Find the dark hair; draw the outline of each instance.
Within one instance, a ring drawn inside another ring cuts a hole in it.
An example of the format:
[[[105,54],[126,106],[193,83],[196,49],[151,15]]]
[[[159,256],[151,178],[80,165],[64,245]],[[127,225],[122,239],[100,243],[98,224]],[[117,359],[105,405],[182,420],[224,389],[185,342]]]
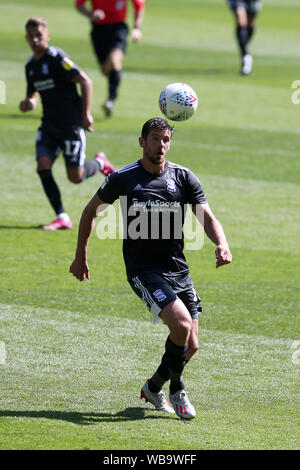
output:
[[[47,28],[48,27],[47,22],[44,18],[40,17],[32,17],[30,18],[29,18],[25,26],[26,31],[30,28],[35,28],[41,26],[45,28]]]
[[[145,122],[142,129],[141,136],[146,140],[149,134],[151,129],[157,129],[161,131],[169,130],[171,134],[171,138],[172,136],[174,127],[169,124],[165,119],[159,118],[152,118]]]

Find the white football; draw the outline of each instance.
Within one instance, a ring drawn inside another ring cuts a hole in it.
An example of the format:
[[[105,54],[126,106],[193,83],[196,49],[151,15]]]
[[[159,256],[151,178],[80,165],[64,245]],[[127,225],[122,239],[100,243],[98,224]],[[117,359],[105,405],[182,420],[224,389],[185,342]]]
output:
[[[183,121],[189,119],[195,112],[198,106],[198,100],[197,96],[195,92],[191,87],[184,83],[172,83],[165,87],[161,93],[159,97],[159,106],[162,113],[169,119],[175,121]]]

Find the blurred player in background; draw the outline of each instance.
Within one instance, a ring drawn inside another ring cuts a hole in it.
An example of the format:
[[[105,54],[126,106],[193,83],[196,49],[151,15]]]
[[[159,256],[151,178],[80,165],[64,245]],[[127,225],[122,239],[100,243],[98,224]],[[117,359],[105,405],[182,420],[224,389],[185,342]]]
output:
[[[68,179],[74,183],[79,183],[100,171],[105,175],[111,173],[114,169],[103,152],[98,152],[93,161],[85,161],[85,153],[86,141],[85,130],[93,132],[93,119],[91,113],[92,83],[88,76],[76,65],[72,61],[63,50],[48,45],[50,38],[46,20],[39,17],[31,17],[26,24],[26,40],[33,51],[33,55],[26,64],[26,71],[27,89],[26,98],[20,102],[19,108],[23,112],[29,111],[36,107],[38,92],[40,95],[43,108],[42,124],[38,131],[36,143],[37,172],[49,201],[56,214],[56,218],[49,226],[43,226],[43,230],[72,229],[72,223],[62,204],[61,195],[52,173],[52,166],[61,151],[63,151]],[[77,82],[81,87],[81,97],[77,91]]]
[[[232,256],[222,227],[211,211],[203,190],[197,177],[188,169],[165,160],[170,147],[173,129],[168,122],[160,118],[152,118],[144,124],[139,142],[143,155],[141,159],[108,176],[105,181],[83,211],[79,226],[78,240],[75,258],[69,270],[79,280],[89,279],[89,270],[87,258],[88,243],[96,220],[97,211],[102,204],[111,204],[119,198],[123,212],[124,228],[123,253],[128,281],[134,291],[144,302],[153,315],[154,319],[161,318],[171,331],[165,343],[165,350],[158,368],[150,379],[146,381],[141,390],[141,397],[152,403],[157,410],[169,413],[176,413],[180,418],[191,419],[197,414],[188,398],[183,381],[183,371],[187,361],[194,355],[198,348],[198,315],[201,310],[201,301],[194,288],[183,250],[184,244],[182,230],[186,205],[191,205],[194,213],[203,224],[206,234],[215,245],[216,264],[217,268],[231,262]],[[162,389],[163,385],[170,380],[171,407]]]
[[[262,7],[262,0],[227,0],[228,3],[235,16],[236,22],[236,34],[241,56],[241,75],[249,75],[252,71],[253,59],[248,49],[248,44],[254,32],[256,16]]]
[[[103,104],[103,109],[106,116],[110,116],[114,108],[114,102],[117,97],[121,77],[123,58],[126,51],[128,28],[126,21],[127,0],[91,0],[92,8],[91,10],[85,7],[86,0],[75,0],[75,5],[79,12],[91,19],[92,27],[91,36],[95,54],[96,54],[102,73],[108,78],[108,98]],[[134,8],[134,25],[131,34],[132,38],[135,43],[140,41],[142,36],[141,30],[144,14],[145,0],[132,0]]]

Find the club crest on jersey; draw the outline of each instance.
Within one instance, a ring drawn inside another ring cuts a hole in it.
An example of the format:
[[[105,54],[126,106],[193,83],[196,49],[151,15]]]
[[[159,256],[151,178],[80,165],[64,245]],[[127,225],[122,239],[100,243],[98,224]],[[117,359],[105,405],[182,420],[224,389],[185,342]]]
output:
[[[43,63],[42,66],[42,73],[43,75],[47,75],[49,74],[49,70],[48,65],[47,63]]]
[[[68,71],[72,69],[74,64],[73,63],[68,57],[64,57],[61,63],[64,69]]]
[[[176,190],[175,181],[170,179],[168,179],[166,183],[167,183],[167,190],[171,192],[175,192]]]
[[[125,1],[123,0],[119,0],[116,4],[115,8],[117,9],[115,10],[122,10],[124,7]]]

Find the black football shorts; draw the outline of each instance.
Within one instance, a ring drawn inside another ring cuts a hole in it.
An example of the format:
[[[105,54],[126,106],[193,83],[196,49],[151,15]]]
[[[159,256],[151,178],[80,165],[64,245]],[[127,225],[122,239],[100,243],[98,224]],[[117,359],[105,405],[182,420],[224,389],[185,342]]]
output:
[[[262,1],[260,0],[227,0],[228,3],[231,9],[234,11],[239,7],[243,7],[247,12],[249,14],[254,16],[261,10],[262,6]]]
[[[144,273],[139,273],[128,278],[129,283],[134,291],[146,305],[149,310],[153,315],[154,323],[156,322],[162,309],[175,300],[179,297],[185,305],[193,319],[197,319],[200,312],[202,312],[202,303],[200,298],[194,288],[192,280],[188,273],[178,277],[169,277],[157,272],[146,272]]]
[[[110,52],[114,49],[121,49],[125,54],[126,50],[128,30],[126,23],[120,22],[121,23],[107,24],[94,24],[91,33],[91,37],[95,53],[100,63],[104,63],[108,56]]]
[[[71,126],[66,129],[56,127],[51,124],[43,124],[38,130],[36,142],[36,157],[37,159],[42,156],[47,156],[54,162],[62,150],[64,156],[66,167],[78,169],[83,167],[86,156],[85,152],[86,150],[86,136],[83,127]]]

